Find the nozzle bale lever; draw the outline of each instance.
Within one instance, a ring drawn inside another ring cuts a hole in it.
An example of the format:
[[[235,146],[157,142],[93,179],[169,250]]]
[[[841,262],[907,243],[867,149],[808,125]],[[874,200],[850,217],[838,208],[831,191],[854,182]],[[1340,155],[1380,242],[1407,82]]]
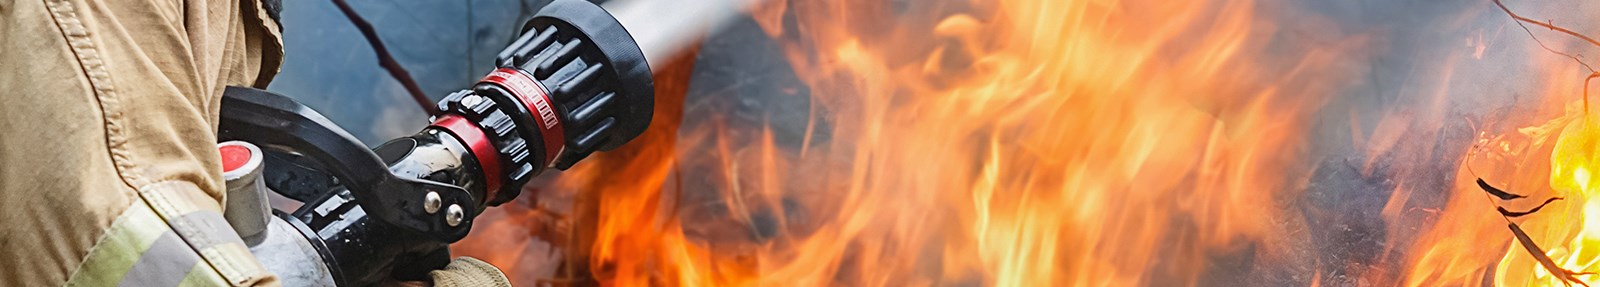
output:
[[[640,135],[649,124],[654,106],[654,89],[649,66],[633,37],[603,8],[582,0],[556,0],[539,11],[523,28],[523,34],[496,57],[496,69],[470,88],[451,93],[438,103],[440,113],[418,134],[389,141],[372,151],[318,113],[283,96],[256,90],[229,87],[223,101],[219,139],[246,141],[261,146],[265,156],[262,178],[270,190],[305,203],[293,213],[275,212],[274,226],[252,238],[251,250],[277,274],[330,274],[325,278],[281,278],[288,285],[313,285],[319,282],[334,282],[340,285],[369,285],[388,278],[417,279],[449,262],[447,246],[466,235],[475,216],[485,208],[513,200],[527,181],[548,168],[566,169],[596,151],[612,150]],[[284,246],[299,246],[316,252],[277,252]],[[316,254],[321,264],[309,267],[304,254]]]

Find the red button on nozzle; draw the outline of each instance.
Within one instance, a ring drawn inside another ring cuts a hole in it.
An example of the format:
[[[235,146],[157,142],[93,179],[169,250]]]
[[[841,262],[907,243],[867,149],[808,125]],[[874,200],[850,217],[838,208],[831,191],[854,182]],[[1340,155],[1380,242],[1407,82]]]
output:
[[[223,170],[223,178],[226,180],[233,180],[245,177],[251,174],[258,173],[261,167],[263,158],[263,153],[256,147],[252,144],[240,141],[231,141],[218,144],[218,150],[220,157]]]
[[[250,161],[252,155],[250,150],[246,147],[238,145],[222,145],[218,147],[218,149],[221,156],[223,169],[224,172],[231,172],[240,168]]]

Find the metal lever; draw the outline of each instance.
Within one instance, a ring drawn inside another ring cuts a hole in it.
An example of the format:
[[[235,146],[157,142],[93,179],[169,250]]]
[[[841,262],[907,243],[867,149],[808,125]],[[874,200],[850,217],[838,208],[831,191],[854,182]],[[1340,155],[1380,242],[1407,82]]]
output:
[[[304,155],[324,166],[324,170],[338,179],[339,183],[350,190],[358,204],[372,216],[391,224],[435,237],[445,242],[454,242],[465,236],[471,228],[470,220],[480,212],[471,194],[459,187],[425,180],[398,177],[391,172],[379,157],[358,140],[315,111],[284,96],[262,90],[238,87],[227,87],[221,102],[219,140],[241,140],[268,147],[282,147]],[[436,193],[443,204],[461,206],[466,221],[453,226],[446,223],[446,216],[426,212],[424,199],[430,191]]]

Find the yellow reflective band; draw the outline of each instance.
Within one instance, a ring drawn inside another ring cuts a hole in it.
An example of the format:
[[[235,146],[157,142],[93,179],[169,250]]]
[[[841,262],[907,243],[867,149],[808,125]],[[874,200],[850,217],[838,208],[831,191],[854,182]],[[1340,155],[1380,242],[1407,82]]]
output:
[[[188,271],[188,275],[181,280],[176,286],[184,287],[197,286],[222,286],[227,284],[226,280],[208,266],[204,264],[196,264],[192,269]]]
[[[182,239],[204,259],[204,265],[208,265],[231,285],[272,284],[271,275],[246,248],[243,242],[221,216],[220,207],[213,198],[207,197],[192,183],[181,181],[169,181],[149,185],[139,188],[139,195]]]
[[[92,249],[68,280],[66,286],[112,286],[118,283],[124,275],[139,258],[147,247],[160,235],[168,231],[164,223],[141,201],[136,201],[120,215]]]
[[[141,254],[139,258],[124,275],[118,286],[136,287],[141,286],[174,286],[185,277],[188,271],[198,264],[199,258],[175,233],[169,231],[160,236]]]
[[[109,227],[69,279],[68,286],[185,286],[276,285],[270,274],[260,265],[221,215],[214,200],[192,194],[202,194],[193,185],[185,182],[166,182],[147,186],[140,191],[140,200],[135,200]]]

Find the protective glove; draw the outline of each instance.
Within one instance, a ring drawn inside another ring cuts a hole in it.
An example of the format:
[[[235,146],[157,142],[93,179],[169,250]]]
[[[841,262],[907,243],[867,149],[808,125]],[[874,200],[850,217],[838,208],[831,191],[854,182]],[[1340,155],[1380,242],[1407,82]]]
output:
[[[505,274],[496,267],[486,262],[470,257],[459,257],[452,260],[444,269],[428,272],[435,286],[472,286],[495,287],[508,287],[512,286]]]

